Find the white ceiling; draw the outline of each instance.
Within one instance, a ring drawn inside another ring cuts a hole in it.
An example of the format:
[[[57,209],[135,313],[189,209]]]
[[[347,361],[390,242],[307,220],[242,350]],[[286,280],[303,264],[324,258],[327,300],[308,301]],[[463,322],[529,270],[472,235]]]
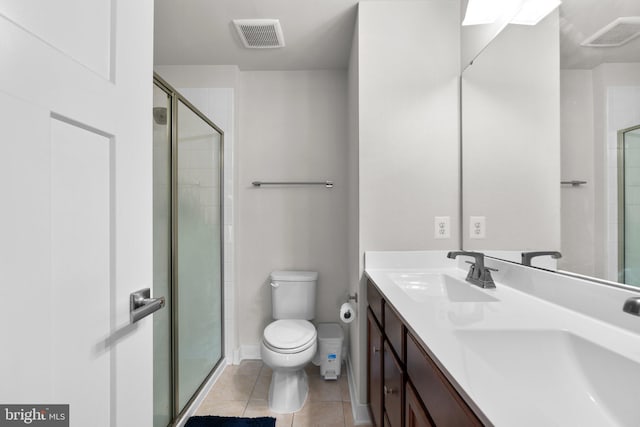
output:
[[[155,0],[154,64],[159,65],[236,65],[245,70],[284,70],[345,69],[347,65],[356,17],[356,6],[359,0]],[[232,19],[251,19],[256,18],[280,19],[286,47],[274,49],[244,49],[232,23]]]
[[[603,27],[619,17],[640,16],[640,0],[563,0],[560,9],[560,23],[561,69],[590,69],[604,62],[640,62],[640,37],[633,40],[625,45],[615,48],[605,48],[583,47],[579,45],[587,38]]]
[[[356,6],[359,0],[155,0],[155,65],[236,65],[245,70],[284,70],[343,69],[347,67],[356,15]],[[620,48],[589,48],[580,46],[581,42],[596,31],[620,16],[640,16],[640,0],[563,0],[560,10],[561,67],[589,69],[603,62],[640,62],[640,37]],[[278,49],[244,49],[231,20],[246,18],[274,18],[280,20],[284,35],[286,47]]]

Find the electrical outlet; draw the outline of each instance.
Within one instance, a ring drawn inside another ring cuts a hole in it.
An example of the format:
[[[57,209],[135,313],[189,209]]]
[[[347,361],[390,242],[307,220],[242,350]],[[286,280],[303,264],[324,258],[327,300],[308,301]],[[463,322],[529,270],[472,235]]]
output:
[[[486,218],[483,216],[471,216],[469,224],[469,237],[472,239],[484,239],[486,236]]]
[[[446,239],[450,238],[450,216],[435,216],[434,219],[434,239]]]

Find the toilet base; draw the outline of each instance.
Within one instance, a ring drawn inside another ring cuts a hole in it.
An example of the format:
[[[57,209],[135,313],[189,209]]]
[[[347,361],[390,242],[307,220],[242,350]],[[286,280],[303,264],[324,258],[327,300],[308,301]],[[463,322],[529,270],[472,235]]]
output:
[[[302,408],[308,395],[308,378],[304,369],[292,371],[273,371],[271,381],[268,398],[269,408],[272,412],[285,414],[296,412]]]

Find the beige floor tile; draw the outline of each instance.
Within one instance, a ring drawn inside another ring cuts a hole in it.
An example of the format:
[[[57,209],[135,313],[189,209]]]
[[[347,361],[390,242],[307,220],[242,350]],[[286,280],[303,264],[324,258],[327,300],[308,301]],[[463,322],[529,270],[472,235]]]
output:
[[[271,380],[271,376],[259,376],[257,380],[254,388],[250,397],[250,399],[268,399],[268,394]]]
[[[319,374],[319,367],[310,364],[305,368],[309,381],[309,394],[304,407],[295,414],[276,414],[269,411],[267,402],[272,370],[260,361],[243,361],[239,366],[229,365],[225,370],[197,411],[197,415],[241,416],[253,417],[268,416],[276,417],[276,427],[309,426],[336,427],[353,426],[353,422],[346,369],[342,371],[341,377],[337,380],[324,380]]]
[[[303,408],[293,416],[293,427],[310,427],[314,426],[331,427],[344,427],[345,423],[343,411],[343,402],[315,402],[308,400]]]
[[[345,427],[354,427],[354,422],[351,405],[350,402],[343,402],[343,411]]]
[[[238,417],[242,415],[247,405],[247,401],[229,401],[219,400],[205,399],[198,409],[195,415],[207,415],[230,416]]]
[[[259,374],[259,376],[266,376],[271,377],[272,373],[272,369],[268,366],[263,364],[263,366]]]
[[[312,363],[308,363],[305,367],[305,371],[306,371],[308,375],[314,375],[319,376],[320,374],[320,367],[315,365]]]
[[[229,371],[225,370],[212,389],[206,399],[221,400],[241,400],[248,401],[257,379],[257,376],[249,375],[235,375],[233,371]]]
[[[229,365],[225,368],[225,372],[228,372],[235,375],[239,375],[258,376],[263,366],[263,362],[259,360],[244,360],[238,365]]]
[[[308,398],[310,402],[342,402],[342,393],[339,380],[325,380],[319,376],[308,375],[309,383],[309,394]]]
[[[350,402],[350,394],[348,381],[347,377],[346,372],[344,369],[341,376],[338,381],[340,386],[342,401],[345,402]]]
[[[276,427],[291,427],[294,414],[279,414],[271,412],[268,407],[268,401],[265,399],[251,399],[248,403],[243,416],[248,417],[263,417],[268,416],[276,418]]]

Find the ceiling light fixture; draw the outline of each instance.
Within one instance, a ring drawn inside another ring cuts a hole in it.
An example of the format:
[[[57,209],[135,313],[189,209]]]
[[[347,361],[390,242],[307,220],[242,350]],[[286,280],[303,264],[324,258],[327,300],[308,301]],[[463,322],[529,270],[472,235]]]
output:
[[[509,23],[524,25],[535,25],[555,9],[561,4],[561,0],[469,0],[462,25],[465,26],[487,24],[492,24],[502,19],[504,23],[507,17]]]
[[[554,10],[561,5],[561,0],[525,0],[519,12],[511,21],[512,24],[527,25],[536,25]]]
[[[462,24],[464,26],[488,24],[494,23],[499,18],[501,9],[506,0],[469,0],[467,6],[466,12]]]

